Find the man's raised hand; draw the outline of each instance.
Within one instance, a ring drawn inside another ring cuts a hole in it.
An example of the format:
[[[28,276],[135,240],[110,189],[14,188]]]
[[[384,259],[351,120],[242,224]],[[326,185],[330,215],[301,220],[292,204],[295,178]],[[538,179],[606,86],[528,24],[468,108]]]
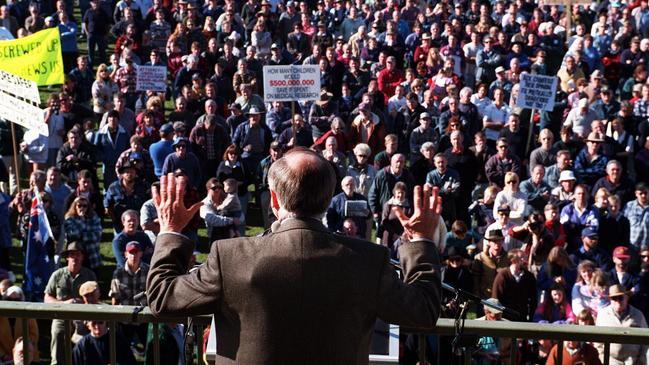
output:
[[[407,217],[400,207],[396,208],[395,213],[397,217],[400,221],[403,227],[405,232],[410,239],[425,238],[423,239],[433,240],[436,229],[440,221],[440,217],[442,209],[442,200],[439,194],[439,189],[436,187],[431,188],[428,184],[422,189],[421,185],[414,188],[414,211],[411,217]]]
[[[161,176],[160,183],[160,188],[153,187],[152,193],[155,207],[157,211],[160,228],[160,232],[175,232],[180,233],[200,208],[203,203],[197,202],[188,209],[185,207],[184,200],[188,181],[185,176],[175,177],[173,173],[168,174]]]

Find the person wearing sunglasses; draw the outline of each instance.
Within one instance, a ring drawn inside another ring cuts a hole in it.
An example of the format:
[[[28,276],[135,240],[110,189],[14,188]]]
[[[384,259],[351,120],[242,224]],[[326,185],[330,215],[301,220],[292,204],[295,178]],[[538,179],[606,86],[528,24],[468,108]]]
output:
[[[497,185],[501,188],[505,186],[506,179],[506,175],[508,172],[512,172],[519,176],[521,175],[522,167],[520,159],[509,150],[509,145],[506,138],[502,137],[496,141],[496,146],[497,152],[486,161],[485,170],[489,183]]]

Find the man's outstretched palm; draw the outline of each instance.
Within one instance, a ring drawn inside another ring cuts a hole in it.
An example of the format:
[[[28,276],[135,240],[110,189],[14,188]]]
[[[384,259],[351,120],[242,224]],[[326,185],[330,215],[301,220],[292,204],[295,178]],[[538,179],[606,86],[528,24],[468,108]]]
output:
[[[184,199],[188,183],[188,179],[184,176],[175,177],[173,173],[168,173],[170,174],[161,176],[160,184],[160,188],[154,187],[152,193],[155,207],[157,211],[160,228],[160,232],[175,232],[180,233],[200,208],[202,204],[201,202],[195,203],[188,210],[185,206]]]

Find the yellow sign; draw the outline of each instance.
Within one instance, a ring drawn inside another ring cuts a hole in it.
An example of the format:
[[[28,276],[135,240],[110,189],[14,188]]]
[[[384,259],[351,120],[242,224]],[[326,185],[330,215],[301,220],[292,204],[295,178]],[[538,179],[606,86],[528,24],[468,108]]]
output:
[[[58,27],[44,30],[23,38],[5,41],[0,41],[0,69],[22,77],[22,78],[36,82],[40,86],[56,84],[63,84],[64,80],[64,71],[62,57],[60,36]]]

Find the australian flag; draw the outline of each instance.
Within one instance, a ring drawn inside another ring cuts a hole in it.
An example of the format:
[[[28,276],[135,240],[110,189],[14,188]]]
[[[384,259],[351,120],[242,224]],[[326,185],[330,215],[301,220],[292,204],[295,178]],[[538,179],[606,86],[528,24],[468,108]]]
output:
[[[48,240],[53,237],[43,204],[36,192],[31,206],[26,255],[25,272],[26,279],[25,284],[26,292],[30,294],[33,299],[42,300],[45,288],[53,269],[53,264],[48,255],[46,244]]]

